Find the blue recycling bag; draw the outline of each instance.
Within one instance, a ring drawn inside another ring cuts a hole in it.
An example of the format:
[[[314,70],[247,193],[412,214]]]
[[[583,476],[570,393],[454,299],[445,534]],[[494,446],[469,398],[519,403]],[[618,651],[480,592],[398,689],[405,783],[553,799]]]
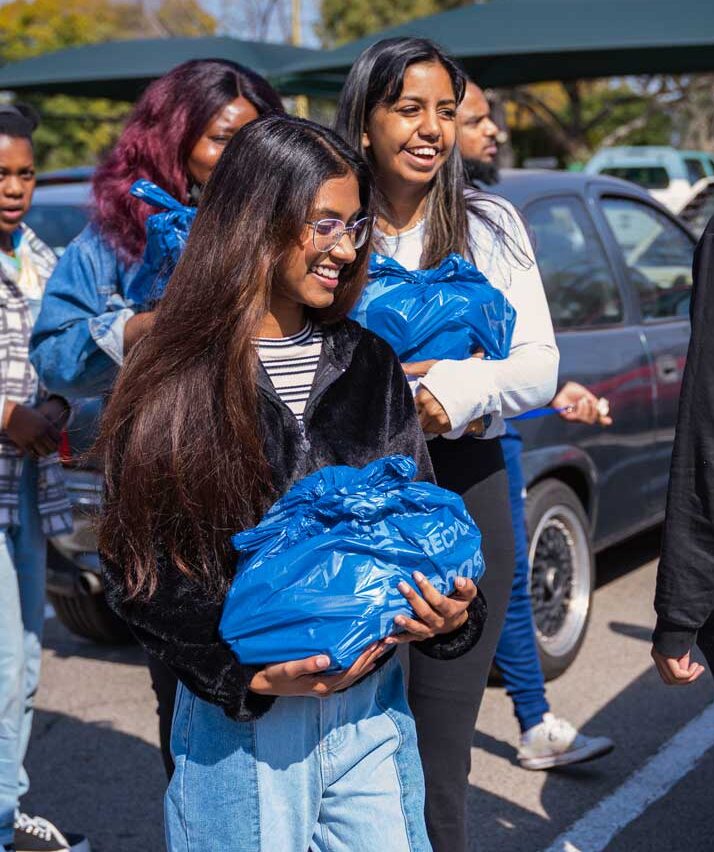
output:
[[[127,299],[139,306],[148,306],[160,298],[186,244],[196,213],[196,208],[184,205],[175,199],[168,193],[149,180],[142,179],[135,181],[130,190],[131,194],[154,207],[163,208],[160,212],[150,215],[146,222],[146,245],[141,267],[127,290]]]
[[[325,653],[331,658],[331,672],[347,669],[369,644],[398,631],[393,620],[399,614],[414,616],[410,606],[396,587],[402,579],[414,586],[412,573],[419,569],[443,595],[452,593],[457,575],[478,581],[484,571],[480,534],[459,496],[429,483],[412,481],[418,468],[412,458],[394,455],[377,460],[361,469],[344,466],[327,467],[300,480],[272,507],[256,527],[234,535],[232,542],[239,554],[237,572],[226,599],[219,630],[242,664],[258,665],[288,661]]]
[[[463,360],[470,357],[479,347],[484,348],[487,358],[502,359],[508,357],[517,313],[501,291],[494,287],[478,269],[458,254],[452,253],[435,269],[407,270],[393,259],[375,253],[370,258],[369,281],[358,303],[351,313],[352,318],[387,341],[403,362],[431,359],[447,359]]]

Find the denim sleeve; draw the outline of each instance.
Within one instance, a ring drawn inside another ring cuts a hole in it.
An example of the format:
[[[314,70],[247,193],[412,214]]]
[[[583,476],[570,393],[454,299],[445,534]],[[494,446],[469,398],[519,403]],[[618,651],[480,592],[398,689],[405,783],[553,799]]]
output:
[[[122,359],[124,326],[134,312],[123,296],[123,279],[126,274],[115,254],[104,242],[96,230],[90,225],[68,246],[47,284],[39,316],[34,328],[30,346],[30,358],[42,382],[51,392],[73,396],[90,396],[105,393],[111,389]]]

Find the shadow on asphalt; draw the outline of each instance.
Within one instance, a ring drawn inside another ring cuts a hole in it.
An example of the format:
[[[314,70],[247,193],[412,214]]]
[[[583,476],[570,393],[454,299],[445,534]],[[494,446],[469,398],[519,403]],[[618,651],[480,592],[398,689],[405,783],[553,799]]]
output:
[[[60,658],[66,658],[77,657],[108,662],[119,662],[126,665],[146,665],[146,656],[142,649],[136,644],[113,645],[96,643],[90,640],[81,638],[71,633],[55,618],[46,622],[43,643],[43,647],[51,651]]]
[[[135,737],[115,730],[109,724],[87,723],[65,714],[37,711],[26,765],[32,784],[31,791],[23,800],[23,810],[49,818],[65,831],[85,833],[89,839],[93,852],[157,852],[164,848],[162,816],[162,800],[165,781],[159,749]]]
[[[644,627],[640,625],[629,624],[622,622],[611,622],[607,625],[613,633],[630,638],[636,639],[650,644],[652,637],[652,629],[648,627]]]
[[[616,751],[601,760],[548,772],[541,793],[541,803],[546,817],[476,787],[471,787],[469,794],[469,818],[473,852],[493,852],[500,849],[517,849],[532,852],[546,848],[558,833],[576,821],[590,808],[617,788],[686,723],[712,700],[714,688],[709,677],[687,691],[666,690],[652,668],[645,672],[581,727],[584,733],[591,735],[610,735],[616,740]],[[514,745],[476,732],[473,745],[516,764]],[[489,846],[478,845],[479,836],[489,837]]]
[[[541,793],[541,804],[547,816],[543,816],[477,787],[471,787],[469,793],[469,817],[472,852],[492,852],[503,849],[530,852],[545,849],[562,830],[576,821],[590,808],[617,788],[683,726],[713,700],[714,688],[710,677],[685,690],[666,689],[653,668],[647,670],[586,722],[581,728],[585,734],[610,736],[617,742],[615,751],[601,760],[548,772]],[[626,543],[603,552],[597,559],[598,586],[603,586],[658,557],[661,531],[659,526]],[[476,731],[473,745],[516,765],[516,749],[514,744]],[[612,631],[628,639],[650,642],[652,630],[636,625],[613,621],[608,625]],[[488,847],[479,844],[479,836],[490,838]]]
[[[608,548],[597,555],[596,560],[596,588],[601,588],[618,579],[631,571],[659,558],[662,530],[663,526],[659,525],[630,539],[625,543]]]

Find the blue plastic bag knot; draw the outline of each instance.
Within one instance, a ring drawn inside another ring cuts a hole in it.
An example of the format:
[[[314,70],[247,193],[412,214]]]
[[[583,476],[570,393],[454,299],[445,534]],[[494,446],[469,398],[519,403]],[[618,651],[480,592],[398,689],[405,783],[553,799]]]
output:
[[[391,455],[359,469],[341,466],[326,467],[296,483],[269,511],[257,526],[233,536],[233,544],[239,553],[236,573],[224,607],[219,633],[243,663],[259,665],[326,653],[331,657],[333,671],[348,668],[368,644],[395,632],[394,617],[413,612],[396,587],[401,580],[411,581],[414,570],[420,570],[443,595],[452,593],[456,576],[470,577],[477,582],[484,570],[480,534],[459,496],[429,483],[412,481],[418,468],[411,458]]]
[[[402,361],[412,361],[450,358],[460,360],[470,357],[479,347],[484,349],[487,358],[501,359],[508,356],[517,313],[501,291],[494,287],[478,269],[458,254],[452,252],[435,269],[407,270],[392,258],[377,254],[371,255],[368,283],[351,315],[359,323],[387,340]]]
[[[196,208],[184,205],[164,190],[148,180],[140,179],[131,186],[130,193],[153,207],[163,208],[162,210],[149,216],[146,222],[146,245],[141,267],[133,279],[127,291],[127,299],[138,306],[147,307],[160,298],[167,283],[185,247],[196,213]]]

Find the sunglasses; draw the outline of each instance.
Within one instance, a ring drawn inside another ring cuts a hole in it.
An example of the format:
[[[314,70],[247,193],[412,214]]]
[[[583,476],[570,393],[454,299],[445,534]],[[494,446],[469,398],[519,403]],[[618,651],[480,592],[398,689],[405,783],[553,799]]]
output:
[[[372,222],[372,217],[365,217],[356,221],[351,225],[347,225],[340,219],[327,218],[315,221],[307,221],[306,224],[312,228],[312,240],[315,249],[322,253],[327,253],[333,250],[340,242],[346,233],[348,234],[353,248],[358,249],[364,246],[370,234]]]

